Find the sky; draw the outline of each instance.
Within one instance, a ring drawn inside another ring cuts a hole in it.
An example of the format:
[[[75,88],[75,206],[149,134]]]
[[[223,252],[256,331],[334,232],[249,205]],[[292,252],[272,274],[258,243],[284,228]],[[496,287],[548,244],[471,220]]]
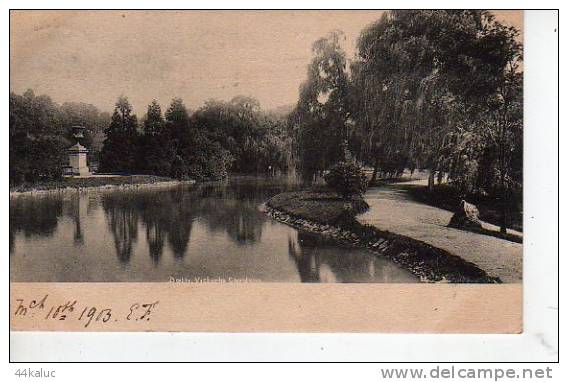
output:
[[[257,98],[265,110],[296,103],[300,84],[305,80],[307,67],[312,57],[311,46],[314,41],[337,29],[344,32],[346,40],[341,43],[349,59],[354,58],[357,38],[364,27],[379,19],[383,11],[10,11],[10,90],[21,94],[30,87],[37,95],[46,94],[59,103],[71,101],[93,104],[103,111],[111,111],[118,97],[124,95],[128,97],[136,113],[142,115],[151,101],[156,98],[164,110],[174,97],[182,97],[189,108],[195,110],[208,99],[229,100],[237,95],[247,95]],[[495,11],[497,18],[522,30],[522,11]]]

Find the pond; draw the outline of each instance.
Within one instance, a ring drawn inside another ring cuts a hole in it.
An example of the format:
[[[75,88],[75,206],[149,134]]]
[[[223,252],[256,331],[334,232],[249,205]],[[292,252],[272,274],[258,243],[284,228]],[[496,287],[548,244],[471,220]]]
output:
[[[10,227],[9,232],[10,280],[20,282],[159,282],[178,281],[201,282],[353,282],[402,283],[418,281],[413,275],[392,263],[365,250],[339,247],[322,242],[315,237],[273,220],[258,210],[261,203],[277,193],[298,188],[298,182],[293,178],[232,177],[226,181],[205,183],[197,185],[177,185],[165,188],[118,189],[55,193],[38,196],[20,196],[10,199]]]

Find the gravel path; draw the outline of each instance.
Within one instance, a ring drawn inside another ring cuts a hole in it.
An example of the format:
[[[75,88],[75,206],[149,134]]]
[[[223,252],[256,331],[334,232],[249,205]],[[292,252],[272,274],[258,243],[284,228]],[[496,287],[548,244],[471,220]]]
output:
[[[447,251],[475,264],[491,276],[498,277],[505,283],[522,283],[522,244],[517,243],[486,235],[479,234],[446,227],[452,216],[451,212],[414,201],[404,190],[397,188],[395,184],[372,188],[367,191],[365,198],[370,207],[367,212],[359,216],[358,220],[362,223],[373,225],[380,229],[411,237]],[[484,222],[484,228],[491,229],[499,229]],[[405,186],[413,182],[404,182]],[[522,235],[522,233],[514,232],[515,234]]]

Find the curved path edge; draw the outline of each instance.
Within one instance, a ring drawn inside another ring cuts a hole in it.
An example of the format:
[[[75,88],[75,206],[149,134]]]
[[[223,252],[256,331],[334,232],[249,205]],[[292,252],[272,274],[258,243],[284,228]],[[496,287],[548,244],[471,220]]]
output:
[[[387,258],[416,276],[423,282],[478,283],[501,283],[500,279],[488,275],[476,265],[448,252],[412,238],[380,230],[375,227],[354,222],[349,229],[327,224],[318,223],[273,207],[269,201],[260,206],[261,210],[273,219],[305,232],[318,235],[324,239],[339,245],[354,246],[367,249],[376,255]]]
[[[387,230],[396,234],[412,238],[425,243],[470,262],[486,272],[491,277],[498,278],[505,283],[522,283],[522,267],[523,245],[515,242],[496,237],[449,227],[447,226],[453,214],[449,211],[422,203],[411,198],[407,191],[395,183],[379,187],[375,187],[368,190],[364,198],[369,206],[368,211],[356,217],[357,221],[361,224],[373,226],[379,230]],[[398,184],[408,184],[406,181]]]

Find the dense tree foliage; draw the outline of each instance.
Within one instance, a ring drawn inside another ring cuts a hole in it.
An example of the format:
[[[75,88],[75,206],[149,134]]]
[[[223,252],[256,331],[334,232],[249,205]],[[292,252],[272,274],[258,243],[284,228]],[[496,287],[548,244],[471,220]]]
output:
[[[300,90],[300,97],[294,116],[298,131],[300,164],[308,171],[326,168],[340,157],[319,146],[325,138],[341,136],[347,138],[351,149],[358,161],[373,167],[373,182],[378,175],[397,176],[407,169],[425,169],[430,171],[430,186],[444,178],[464,193],[486,194],[501,203],[502,231],[507,227],[507,212],[518,204],[521,193],[522,171],[522,46],[518,41],[518,31],[497,21],[489,11],[446,10],[442,11],[400,11],[387,12],[362,32],[358,42],[358,55],[347,72],[336,33],[314,44],[314,59],[308,69],[308,79]],[[330,106],[339,117],[329,121],[325,108],[332,99]],[[320,95],[330,95],[334,90],[339,96],[321,99]]]
[[[205,131],[208,137],[219,144],[231,154],[231,171],[241,173],[273,173],[277,171],[287,171],[293,163],[291,142],[285,117],[272,113],[266,113],[261,111],[259,102],[253,98],[238,95],[229,102],[207,101],[203,107],[196,111],[192,117],[192,123],[201,130]]]
[[[180,98],[174,98],[162,117],[161,106],[155,100],[148,106],[142,129],[136,128],[136,118],[130,114],[131,108],[126,99],[121,98],[117,103],[112,123],[106,131],[106,138],[101,156],[101,169],[105,171],[120,172],[137,172],[170,176],[178,178],[211,179],[225,176],[228,171],[243,173],[274,173],[278,171],[286,171],[292,163],[291,139],[288,133],[286,118],[275,114],[262,112],[258,101],[252,97],[238,96],[228,102],[210,100],[194,113],[189,112]],[[134,147],[133,153],[124,147]]]
[[[173,147],[169,143],[169,136],[165,128],[165,120],[163,116],[161,107],[155,99],[148,107],[146,115],[143,123],[143,133],[139,138],[140,149],[139,150],[138,161],[139,166],[145,173],[157,175],[170,175],[171,171],[170,165],[171,159],[174,155]]]
[[[132,112],[132,107],[126,97],[120,97],[116,103],[111,122],[109,126],[105,131],[106,138],[103,143],[103,147],[100,156],[99,172],[122,172],[127,173],[136,171],[137,162],[138,132],[138,124],[137,117]]]
[[[287,115],[282,113],[261,111],[259,102],[254,98],[239,96],[228,102],[210,100],[194,113],[188,111],[181,98],[174,98],[164,114],[157,100],[153,100],[140,124],[127,97],[121,97],[117,100],[113,114],[101,113],[92,105],[77,103],[54,104],[48,96],[36,97],[31,90],[22,95],[10,94],[10,179],[11,183],[56,179],[62,176],[63,167],[67,165],[66,149],[72,144],[71,127],[75,125],[86,126],[85,137],[80,142],[91,150],[89,164],[98,163],[98,171],[104,173],[141,173],[170,176],[178,178],[211,179],[225,176],[228,172],[273,174],[286,171],[293,165],[292,140],[288,132]]]
[[[103,131],[109,120],[109,114],[99,112],[97,108],[89,104],[77,103],[66,103],[60,106],[45,95],[36,96],[32,90],[28,90],[22,96],[11,92],[9,97],[10,101],[9,135],[10,143],[9,147],[10,163],[10,184],[19,184],[25,182],[32,182],[59,179],[63,173],[63,167],[67,165],[66,149],[71,145],[70,135],[72,125],[82,125],[86,127],[85,136],[81,143],[91,150],[93,160],[101,146]]]
[[[228,159],[228,153],[217,143],[209,140],[205,133],[190,123],[190,115],[181,98],[174,98],[163,116],[160,105],[154,100],[148,107],[141,129],[138,125],[136,116],[131,113],[132,109],[126,98],[120,97],[116,104],[111,124],[105,131],[106,137],[101,155],[101,163],[100,170],[107,172],[144,173],[169,176],[181,179],[186,178],[192,178],[196,179],[221,177],[226,174]]]
[[[347,70],[345,53],[340,46],[340,41],[345,37],[340,31],[334,31],[327,36],[316,41],[313,45],[314,58],[308,67],[308,79],[301,85],[298,103],[290,118],[292,126],[296,129],[300,164],[304,180],[309,181],[339,160],[341,153],[341,143],[348,137],[349,101],[349,82]]]

